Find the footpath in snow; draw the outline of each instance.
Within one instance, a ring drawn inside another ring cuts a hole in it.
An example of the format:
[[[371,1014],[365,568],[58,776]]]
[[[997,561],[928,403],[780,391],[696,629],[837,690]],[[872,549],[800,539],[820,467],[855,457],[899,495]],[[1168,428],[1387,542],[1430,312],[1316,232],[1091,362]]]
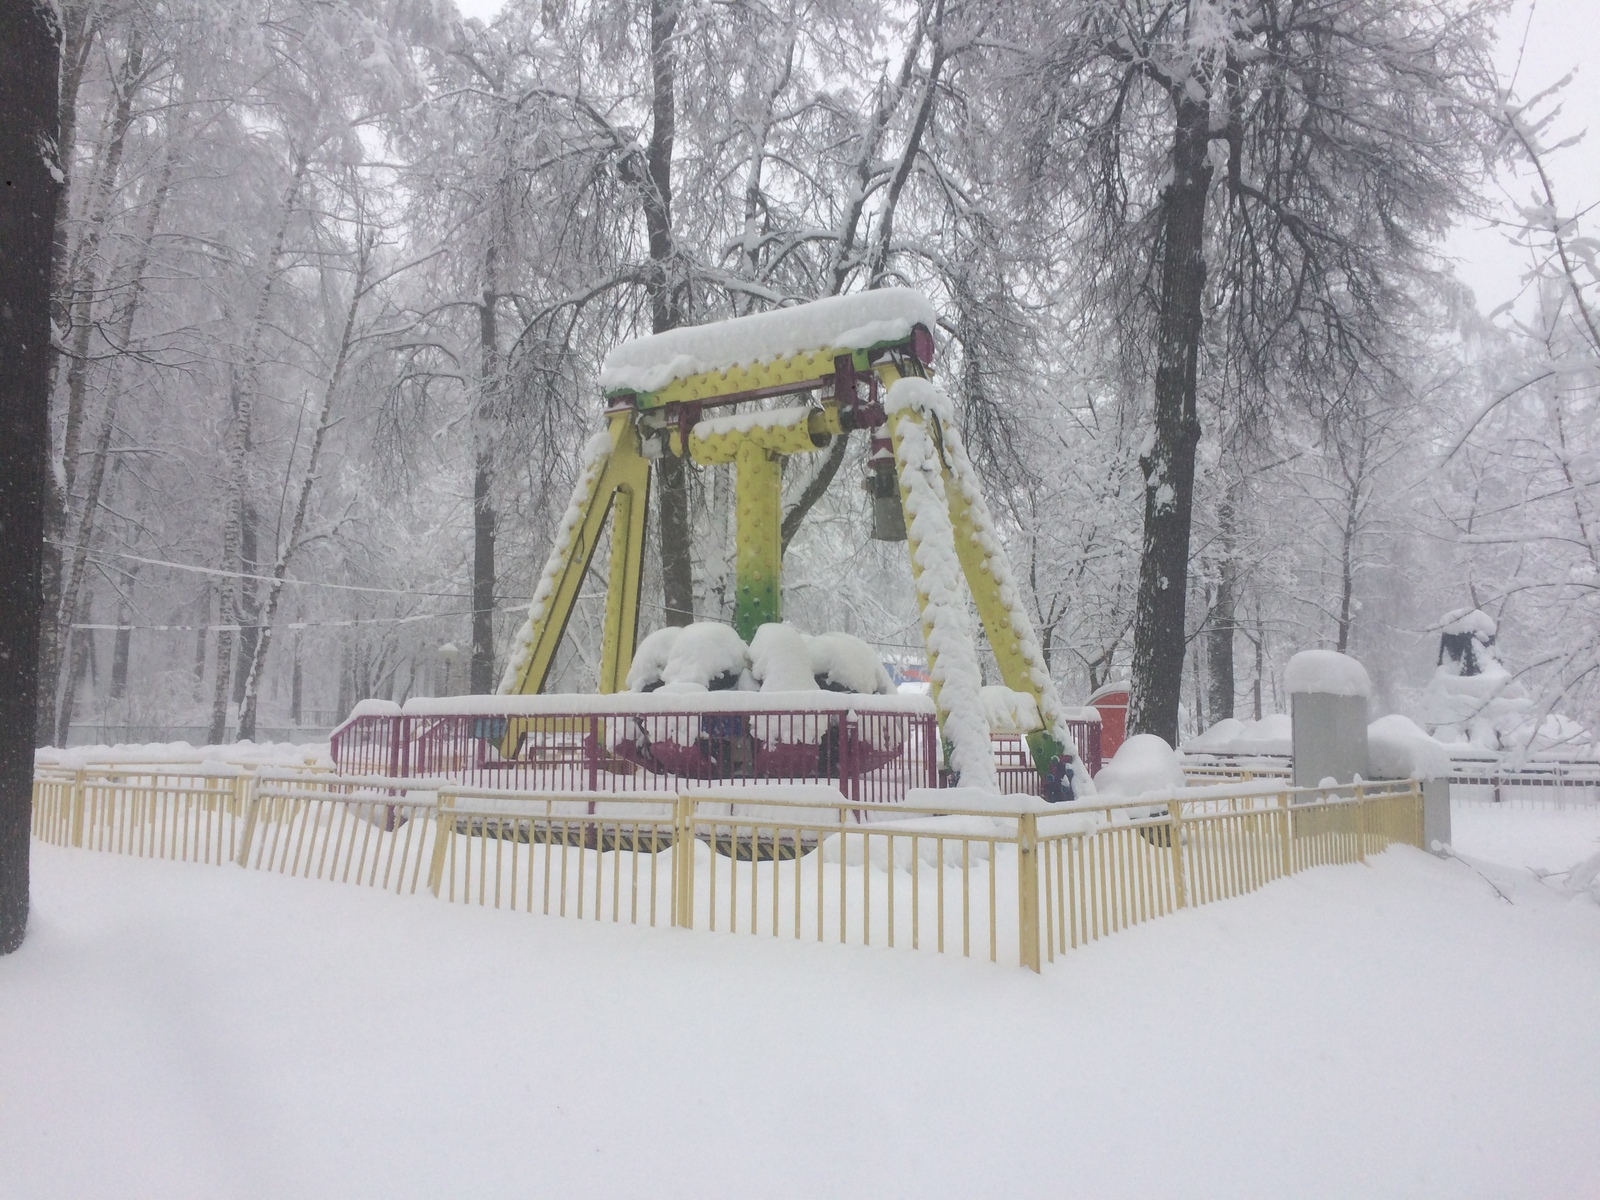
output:
[[[1363,865],[1312,869],[1240,898],[1167,917],[1069,954],[1044,974],[918,953],[575,923],[250,872],[35,846],[34,920],[24,949],[0,962],[0,1195],[11,1198],[581,1196],[1592,1197],[1600,1184],[1600,906],[1563,894],[1528,870],[1600,850],[1600,815],[1458,812],[1458,862],[1397,847]]]

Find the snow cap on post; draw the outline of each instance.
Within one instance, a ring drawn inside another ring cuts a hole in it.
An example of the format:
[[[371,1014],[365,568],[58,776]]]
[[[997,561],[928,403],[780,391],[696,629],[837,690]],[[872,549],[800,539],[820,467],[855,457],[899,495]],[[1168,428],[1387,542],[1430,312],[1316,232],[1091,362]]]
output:
[[[1285,673],[1286,690],[1291,694],[1321,694],[1367,698],[1371,696],[1371,683],[1367,672],[1359,661],[1347,655],[1331,650],[1307,650],[1295,654],[1290,660]]]

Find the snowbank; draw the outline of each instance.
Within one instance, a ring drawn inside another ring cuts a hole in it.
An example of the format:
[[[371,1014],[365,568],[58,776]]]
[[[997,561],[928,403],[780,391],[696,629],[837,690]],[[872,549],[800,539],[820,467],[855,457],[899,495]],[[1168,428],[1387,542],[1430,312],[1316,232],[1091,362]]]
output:
[[[184,742],[79,746],[66,749],[44,748],[35,751],[35,764],[75,770],[98,764],[142,764],[202,767],[215,772],[266,767],[333,766],[328,743],[256,743],[244,741],[218,746],[197,746]],[[399,706],[385,701],[366,702],[384,706],[383,715],[399,711]]]
[[[1218,722],[1202,734],[1184,743],[1182,749],[1187,752],[1223,755],[1292,755],[1292,719],[1286,714],[1271,714],[1257,721],[1228,718]]]
[[[1371,695],[1370,678],[1361,663],[1350,656],[1332,650],[1306,650],[1296,654],[1290,659],[1285,672],[1285,689],[1292,694],[1314,693],[1367,698]]]
[[[1369,766],[1373,779],[1427,779],[1448,777],[1451,771],[1451,759],[1447,748],[1429,736],[1409,718],[1399,714],[1391,714],[1371,723],[1368,728]]]
[[[867,948],[531,916],[258,873],[35,846],[30,935],[17,953],[0,958],[0,1189],[10,1198],[247,1197],[598,1196],[1034,1196],[1153,1197],[1279,1198],[1592,1196],[1600,1134],[1599,909],[1517,867],[1509,905],[1468,865],[1396,848],[1359,867],[1316,868],[1242,897],[1148,922],[1075,950],[1034,978],[1004,948],[991,966],[980,932],[963,960],[958,905],[935,955],[936,927]],[[1000,855],[996,892],[1015,895],[1014,855]],[[873,913],[883,912],[888,875],[873,874]],[[1564,863],[1594,854],[1593,829]]]
[[[686,376],[739,367],[818,350],[852,351],[909,339],[914,326],[921,325],[933,335],[938,330],[937,314],[923,294],[907,288],[887,288],[815,301],[740,318],[640,337],[620,344],[607,357],[600,375],[601,388],[608,394],[621,391],[652,392]]]

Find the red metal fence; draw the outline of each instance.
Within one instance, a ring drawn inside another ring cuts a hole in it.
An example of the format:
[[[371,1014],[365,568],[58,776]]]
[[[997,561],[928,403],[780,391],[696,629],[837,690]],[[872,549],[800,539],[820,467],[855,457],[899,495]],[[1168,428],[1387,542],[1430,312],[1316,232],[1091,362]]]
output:
[[[449,778],[471,787],[569,792],[675,792],[695,783],[831,783],[853,802],[899,803],[911,788],[940,786],[940,746],[935,717],[927,711],[841,706],[831,710],[754,709],[733,711],[383,713],[355,715],[331,735],[331,754],[341,774]],[[995,747],[1003,792],[1038,794],[1040,781],[1023,740],[997,737]],[[1098,727],[1090,722],[1068,722],[1089,772],[1098,769]]]

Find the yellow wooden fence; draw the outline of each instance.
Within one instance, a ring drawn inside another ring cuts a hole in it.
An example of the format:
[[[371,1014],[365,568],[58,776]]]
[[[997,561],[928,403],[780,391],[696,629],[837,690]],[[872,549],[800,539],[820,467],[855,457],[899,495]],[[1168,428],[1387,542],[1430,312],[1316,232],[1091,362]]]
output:
[[[1422,805],[1419,785],[1408,781],[1329,789],[1274,788],[1272,780],[1209,788],[1167,800],[1045,807],[1029,797],[1007,797],[999,811],[778,799],[769,791],[753,795],[528,794],[289,770],[232,772],[108,764],[74,771],[43,767],[34,784],[33,834],[42,841],[127,854],[218,864],[435,896],[441,900],[616,923],[696,927],[742,934],[929,950],[1015,960],[1034,970],[1070,949],[1176,910],[1240,895],[1282,876],[1318,865],[1359,862],[1397,842],[1420,847]]]

